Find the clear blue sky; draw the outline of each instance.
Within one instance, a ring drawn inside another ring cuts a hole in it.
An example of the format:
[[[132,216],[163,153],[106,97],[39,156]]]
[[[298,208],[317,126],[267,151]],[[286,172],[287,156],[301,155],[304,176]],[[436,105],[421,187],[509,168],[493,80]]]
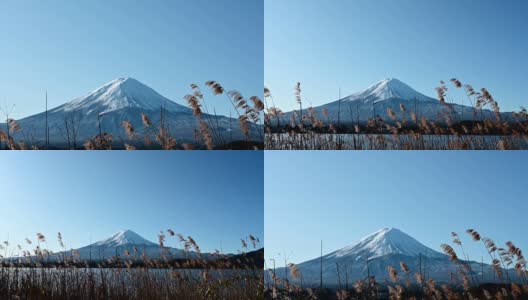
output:
[[[261,95],[263,79],[263,0],[232,0],[212,1],[208,0],[178,1],[169,0],[149,1],[105,0],[83,1],[54,0],[48,1],[29,0],[23,1],[8,0],[0,2],[0,105],[17,104],[13,116],[19,118],[44,111],[44,90],[48,89],[50,106],[57,106],[78,97],[83,96],[109,81],[121,77],[133,77],[153,88],[166,97],[179,103],[185,103],[182,99],[189,91],[189,84],[194,83],[202,84],[208,80],[215,80],[224,85],[226,89],[238,89],[244,96]],[[228,114],[229,105],[224,97],[208,101],[215,104],[218,113]]]
[[[528,2],[523,0],[499,1],[491,0],[473,1],[447,0],[440,3],[433,1],[409,0],[394,1],[388,0],[335,0],[331,1],[309,0],[265,0],[265,82],[275,96],[276,104],[288,110],[297,107],[292,90],[297,80],[302,83],[305,105],[319,105],[337,99],[340,87],[344,96],[365,89],[379,80],[390,77],[398,78],[426,95],[436,97],[435,88],[440,80],[448,80],[454,77],[477,88],[486,87],[499,102],[502,110],[518,110],[520,105],[528,105],[524,87],[528,62],[527,22]],[[456,94],[459,103],[463,100]]]
[[[489,257],[482,244],[473,242],[464,231],[472,227],[502,246],[509,239],[527,252],[528,246],[525,230],[528,226],[526,192],[526,171],[528,167],[528,152],[474,152],[470,151],[450,152],[407,151],[403,152],[383,151],[348,152],[286,151],[265,151],[265,223],[266,259],[274,258],[282,262],[285,255],[289,261],[298,263],[318,256],[321,238],[324,244],[324,254],[351,244],[383,227],[395,227],[405,232],[432,249],[439,251],[441,243],[452,242],[451,231],[458,232],[463,239],[464,247],[472,259],[489,261]]]
[[[169,229],[193,237],[204,251],[222,250],[227,253],[242,250],[240,240],[251,234],[260,237],[263,245],[263,151],[244,151],[192,152],[172,153],[166,152],[66,152],[4,153],[0,157],[0,184],[2,188],[0,203],[0,241],[9,240],[12,245],[25,245],[24,238],[35,239],[36,232],[47,235],[49,247],[55,250],[60,249],[56,240],[57,232],[62,232],[67,247],[76,248],[106,238],[122,229],[131,229],[150,241],[157,242],[159,231]],[[169,238],[167,245],[178,246],[174,238]]]

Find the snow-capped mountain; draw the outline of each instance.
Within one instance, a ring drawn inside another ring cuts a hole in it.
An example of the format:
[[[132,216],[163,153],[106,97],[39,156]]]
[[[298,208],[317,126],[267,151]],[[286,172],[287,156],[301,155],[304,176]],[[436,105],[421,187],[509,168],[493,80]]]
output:
[[[342,99],[346,101],[351,101],[360,100],[365,103],[378,103],[382,101],[386,101],[392,99],[416,99],[420,101],[425,101],[430,100],[430,98],[416,91],[406,84],[397,79],[393,78],[389,78],[381,81],[368,88],[368,89],[362,92],[356,93]]]
[[[151,259],[161,258],[163,254],[170,259],[193,258],[199,257],[197,253],[174,248],[166,247],[161,248],[160,245],[147,240],[131,230],[122,230],[108,238],[94,243],[90,245],[77,249],[79,260],[101,260],[108,259],[112,257],[126,257],[126,253],[128,253],[128,257],[134,259],[141,259],[144,254]],[[204,258],[211,257],[207,254],[204,254]],[[71,255],[71,251],[66,253],[67,255]]]
[[[393,254],[397,254],[411,256],[417,256],[421,254],[436,258],[443,257],[444,255],[425,246],[410,236],[395,228],[383,228],[353,244],[331,253],[327,255],[328,258],[353,257],[357,260],[364,258],[372,259],[383,256]]]
[[[106,260],[115,257],[119,257],[134,260],[134,259],[141,260],[144,255],[151,259],[158,259],[164,257],[171,259],[196,258],[199,257],[198,253],[169,247],[160,247],[160,245],[152,242],[142,237],[130,229],[120,231],[108,238],[78,249],[74,251],[68,251],[54,254],[54,257],[66,256],[66,257],[74,255],[76,259],[83,261],[93,261]],[[213,258],[208,254],[202,254],[200,258],[208,259]]]
[[[418,120],[424,117],[430,121],[444,122],[447,114],[453,121],[478,120],[490,118],[495,119],[495,114],[489,110],[476,111],[473,107],[451,103],[447,104],[443,104],[438,100],[416,91],[408,85],[397,79],[393,78],[388,78],[377,83],[365,90],[323,105],[314,108],[319,119],[336,123],[339,117],[341,124],[358,122],[363,123],[367,122],[370,118],[381,117],[388,122],[392,121],[388,114],[388,109],[392,109],[395,113],[398,119],[410,119],[409,113],[415,112]],[[293,114],[298,114],[298,112],[291,112],[285,113],[284,120],[290,120]],[[406,113],[401,112],[400,108],[400,104],[404,105],[407,111]],[[511,118],[511,113],[502,113],[503,118]],[[308,110],[303,110],[303,115],[309,114]],[[328,113],[328,117],[322,115],[324,110]]]
[[[341,283],[344,283],[346,269],[350,282],[367,278],[368,274],[375,277],[378,282],[383,283],[389,281],[388,266],[392,266],[398,271],[400,278],[405,279],[405,275],[400,268],[400,262],[406,263],[410,269],[409,276],[414,276],[414,273],[421,272],[427,278],[432,278],[439,282],[448,282],[451,278],[451,274],[459,274],[460,267],[450,261],[447,256],[424,245],[405,233],[395,228],[384,228],[352,244],[338,250],[322,256],[323,282],[325,286],[334,287],[339,284],[339,274],[341,278]],[[317,257],[312,260],[296,264],[302,276],[303,284],[307,285],[318,286],[320,278],[321,266],[321,258]],[[472,273],[477,275],[480,280],[484,269],[484,280],[488,281],[499,280],[494,277],[491,266],[475,262],[463,262],[471,267]],[[286,275],[290,281],[299,282],[299,279],[294,279],[286,268],[278,268],[275,274],[283,279]],[[510,271],[510,277],[514,273]]]
[[[130,230],[122,230],[108,238],[100,241],[93,244],[94,246],[111,247],[109,248],[122,246],[130,244],[133,245],[158,246],[159,245],[145,239],[136,233]]]
[[[85,115],[96,114],[106,114],[115,111],[128,108],[138,108],[153,111],[158,111],[163,105],[168,111],[175,112],[185,112],[190,113],[191,109],[176,103],[164,97],[151,88],[133,78],[118,78],[97,89],[86,96],[75,99],[52,110],[48,113],[63,112],[81,112]]]
[[[138,135],[137,142],[142,141],[142,136],[147,135],[155,141],[156,129],[152,128],[148,129],[144,126],[141,114],[146,114],[151,120],[154,127],[159,126],[161,118],[161,107],[165,110],[164,119],[170,135],[175,138],[178,143],[194,143],[196,139],[195,130],[199,129],[199,124],[191,109],[168,99],[146,85],[133,78],[119,78],[106,84],[85,96],[77,98],[58,107],[49,110],[47,114],[50,144],[55,145],[66,145],[69,139],[71,145],[79,147],[88,139],[96,136],[99,132],[99,123],[102,131],[112,135],[114,142],[121,144],[129,139],[122,125],[122,121],[130,121]],[[22,130],[13,136],[18,140],[24,140],[33,144],[42,144],[45,139],[46,112],[16,120]],[[226,143],[233,141],[245,140],[237,119],[231,119],[223,116],[203,115],[219,129],[218,135],[222,135],[222,140]],[[252,134],[253,140],[257,140],[260,136],[257,132],[256,126],[252,126]],[[217,139],[216,144],[220,144]]]
[[[118,257],[119,258],[134,261],[136,260],[141,261],[146,257],[153,260],[162,258],[165,259],[197,259],[212,260],[220,258],[217,254],[201,253],[201,254],[191,251],[168,247],[163,247],[142,237],[133,231],[128,229],[120,231],[106,239],[91,244],[77,249],[73,249],[54,253],[43,258],[48,262],[56,260],[73,260],[81,262],[92,262],[103,261]],[[35,257],[25,257],[24,260],[39,259]],[[19,260],[21,257],[12,257],[13,260]]]

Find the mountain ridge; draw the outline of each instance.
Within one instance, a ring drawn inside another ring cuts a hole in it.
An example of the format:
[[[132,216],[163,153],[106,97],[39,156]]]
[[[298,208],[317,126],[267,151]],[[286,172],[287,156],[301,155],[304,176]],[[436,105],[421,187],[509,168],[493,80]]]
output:
[[[376,282],[385,283],[391,282],[387,267],[392,266],[400,272],[400,263],[404,263],[409,267],[411,276],[418,271],[426,278],[430,278],[440,282],[450,282],[452,274],[458,274],[460,270],[458,265],[451,261],[448,256],[425,246],[409,235],[396,228],[383,228],[354,243],[319,257],[296,264],[297,268],[302,276],[301,278],[292,278],[287,268],[277,268],[275,272],[276,276],[287,279],[300,285],[301,279],[306,286],[319,286],[320,276],[321,269],[325,287],[337,287],[344,278],[339,276],[338,267],[342,277],[345,269],[348,273],[348,278],[353,281],[366,279],[369,275],[376,278]],[[472,261],[460,261],[472,269],[471,275],[476,275],[488,282],[499,281],[496,277],[492,266]],[[267,272],[274,272],[268,268]],[[514,275],[510,271],[510,276]]]
[[[23,251],[23,257],[18,255],[5,257],[1,261],[8,261],[19,266],[34,266],[37,262],[40,266],[49,267],[65,266],[70,267],[74,266],[81,267],[90,266],[100,268],[124,268],[150,266],[155,265],[160,268],[188,268],[192,269],[225,268],[252,269],[256,268],[263,269],[264,265],[264,247],[250,251],[237,253],[201,252],[180,249],[154,243],[144,238],[130,229],[123,229],[109,237],[82,247],[57,252],[41,249],[42,253],[37,255],[38,250],[35,250],[35,255],[29,255],[27,251]]]
[[[70,112],[80,110],[89,114],[92,112],[102,114],[125,108],[136,108],[148,110],[157,110],[164,105],[167,110],[172,111],[191,112],[191,109],[176,103],[160,94],[150,87],[131,77],[123,77],[115,79],[91,92],[87,95],[82,97],[76,98],[68,102],[50,110],[49,113],[60,112]],[[97,111],[91,111],[90,107],[97,106],[104,108]]]
[[[84,96],[76,98],[45,112],[40,113],[16,120],[20,128],[19,132],[11,133],[15,139],[39,146],[45,144],[46,129],[48,123],[50,144],[59,147],[78,148],[87,140],[93,138],[101,132],[107,133],[111,135],[115,144],[122,147],[125,142],[141,146],[145,138],[155,142],[158,129],[162,121],[166,130],[179,143],[199,144],[204,142],[197,140],[196,131],[200,129],[200,122],[193,114],[192,109],[176,103],[160,94],[150,87],[131,77],[124,77],[113,80]],[[211,115],[203,113],[203,118],[214,124],[215,129],[214,142],[217,146],[248,140],[239,125],[239,119],[218,115]],[[250,126],[249,133],[252,141],[260,141],[262,134],[260,125]],[[130,137],[123,127],[123,121],[128,121],[135,130],[135,137]],[[143,113],[150,119],[152,126],[148,127],[144,124]]]
[[[398,79],[394,78],[387,78],[376,83],[371,86],[364,91],[355,93],[348,96],[339,100],[353,101],[359,99],[364,99],[369,100],[375,102],[380,101],[384,101],[388,100],[392,98],[409,99],[413,99],[415,98],[422,101],[431,99],[430,97],[418,92],[413,89],[408,85]]]
[[[96,242],[91,245],[99,246],[108,245],[113,247],[126,245],[128,244],[139,245],[158,246],[158,245],[145,239],[138,234],[133,231],[129,229],[124,229],[106,239]]]
[[[126,258],[130,260],[143,260],[143,256],[153,259],[159,259],[163,258],[172,259],[192,259],[199,258],[205,260],[212,260],[216,258],[217,254],[202,253],[165,246],[163,247],[144,238],[135,232],[129,229],[123,229],[109,237],[82,247],[62,251],[54,253],[50,253],[48,257],[44,258],[45,261],[59,261],[63,260],[67,257],[79,261],[103,261],[117,257]],[[22,258],[14,256],[9,259],[17,259]],[[228,257],[232,254],[226,254]],[[32,257],[24,257],[27,259]]]
[[[363,124],[379,116],[387,122],[394,121],[387,111],[391,110],[399,121],[405,119],[409,120],[411,111],[419,121],[423,118],[429,121],[444,123],[447,115],[454,121],[463,121],[491,119],[495,120],[496,114],[492,111],[487,109],[477,110],[473,107],[451,103],[442,103],[438,100],[416,91],[410,86],[396,78],[387,78],[372,85],[365,90],[357,92],[343,98],[311,108],[316,112],[318,118],[326,122],[333,123],[357,123]],[[299,111],[284,112],[283,121],[289,122],[295,115],[298,122]],[[500,115],[506,120],[512,119],[512,113],[504,112]],[[307,109],[303,109],[302,114],[307,115],[311,112]],[[401,106],[405,107],[405,112],[401,111]]]
[[[357,242],[326,255],[328,257],[341,257],[351,255],[358,255],[365,256],[370,259],[389,254],[399,254],[411,256],[428,253],[431,257],[442,257],[444,255],[432,249],[427,247],[420,243],[415,239],[398,229],[397,228],[387,227],[379,230]]]

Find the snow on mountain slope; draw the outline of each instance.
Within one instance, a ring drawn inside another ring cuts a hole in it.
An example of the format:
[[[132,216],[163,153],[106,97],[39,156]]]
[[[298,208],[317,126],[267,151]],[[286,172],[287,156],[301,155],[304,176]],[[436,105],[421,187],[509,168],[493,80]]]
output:
[[[370,259],[390,254],[398,254],[412,256],[416,256],[422,254],[431,257],[443,257],[444,255],[425,246],[413,238],[399,230],[394,228],[384,228],[364,238],[358,242],[329,254],[325,257],[330,258],[337,258],[349,256],[353,256],[357,258],[368,258]]]
[[[144,238],[135,232],[127,229],[128,230],[122,230],[107,238],[83,247],[54,253],[44,258],[48,262],[67,259],[73,259],[79,262],[104,261],[117,257],[124,259],[135,261],[143,261],[145,257],[153,260],[160,259],[195,259],[212,261],[221,258],[229,258],[234,254],[227,254],[220,256],[215,253],[199,253],[166,246],[162,247],[158,244],[150,241]],[[25,256],[23,261],[34,260],[41,260],[36,256]],[[20,256],[13,256],[8,259],[15,260],[20,260]]]
[[[452,273],[457,273],[460,267],[450,261],[447,256],[424,245],[405,233],[395,228],[384,228],[351,245],[322,256],[322,268],[324,285],[330,287],[336,287],[340,280],[343,284],[343,273],[346,268],[351,283],[357,280],[365,279],[369,274],[375,277],[379,283],[388,282],[389,278],[387,267],[391,266],[400,271],[400,262],[406,263],[413,274],[421,271],[427,278],[431,278],[441,282],[448,282]],[[320,280],[321,264],[321,256],[296,265],[302,275],[303,285],[308,286],[318,286]],[[492,267],[475,262],[467,262],[473,273],[478,274],[482,278],[481,270],[484,270],[484,279],[488,281],[497,280],[494,276]],[[276,275],[283,278],[287,276],[290,281],[298,283],[300,279],[293,279],[286,268],[277,268]],[[512,271],[509,276],[513,276]],[[341,271],[341,279],[339,276]]]
[[[136,233],[130,230],[123,230],[118,232],[110,237],[104,240],[95,243],[94,246],[116,247],[125,245],[130,244],[134,245],[157,246],[158,245],[145,239]]]
[[[184,106],[177,104],[161,95],[151,88],[133,78],[120,78],[112,81],[92,92],[86,96],[75,99],[50,111],[51,113],[58,112],[64,112],[81,111],[86,114],[96,113],[103,114],[122,109],[129,108],[137,108],[147,110],[158,110],[164,105],[168,111],[179,112],[190,112],[191,110]]]
[[[144,256],[153,259],[158,259],[164,257],[171,259],[193,258],[210,259],[215,259],[213,255],[205,253],[199,255],[198,253],[170,247],[162,247],[158,244],[150,241],[142,237],[138,234],[131,230],[122,230],[113,235],[108,238],[77,249],[76,250],[77,254],[76,259],[83,261],[88,261],[92,260],[96,261],[109,259],[115,257],[127,258],[133,260],[142,260]],[[62,255],[69,256],[73,255],[71,251],[66,251],[58,255],[54,255],[55,259]]]
[[[165,111],[163,115],[164,123],[170,134],[179,143],[196,143],[196,131],[200,126],[191,109],[167,99],[148,86],[132,78],[119,78],[108,83],[85,96],[73,100],[48,111],[48,115],[41,113],[17,120],[21,131],[13,135],[16,139],[39,145],[43,143],[46,133],[45,127],[47,119],[51,144],[60,147],[68,143],[70,147],[78,147],[101,131],[112,135],[114,141],[122,146],[124,141],[131,142],[122,125],[123,121],[129,121],[135,129],[139,136],[136,140],[142,141],[144,136],[148,136],[151,141],[155,141],[158,126],[161,122],[160,110],[163,106]],[[228,118],[224,116],[206,115],[202,117],[215,125],[215,143],[218,147],[222,143],[247,140],[240,128],[238,119]],[[251,126],[250,134],[253,141],[263,138],[263,126]],[[144,125],[142,119],[142,114],[148,115],[153,125],[149,129]]]
[[[375,103],[388,100],[395,98],[400,99],[417,99],[421,101],[426,101],[430,99],[430,98],[416,91],[406,84],[397,79],[389,78],[390,79],[385,79],[377,83],[370,87],[366,90],[349,96],[341,100],[351,101],[358,100],[366,102],[371,102]]]
[[[338,100],[313,108],[320,119],[327,120],[332,123],[336,123],[338,119],[343,123],[358,122],[365,123],[370,119],[379,116],[390,123],[391,119],[388,114],[388,108],[393,111],[398,119],[410,119],[410,113],[413,112],[419,120],[423,117],[430,121],[444,122],[447,114],[454,121],[470,120],[477,119],[495,119],[495,114],[489,110],[478,111],[476,115],[476,110],[472,107],[450,103],[448,104],[443,104],[436,99],[427,96],[415,90],[408,85],[397,79],[393,78],[389,78],[381,81],[375,84],[364,91],[356,93]],[[289,121],[297,112],[286,112],[283,121]],[[511,119],[511,113],[501,113],[505,120]],[[404,105],[408,112],[401,112],[400,105]],[[303,110],[303,115],[309,114],[308,110]],[[323,111],[327,112],[328,116],[323,117]]]

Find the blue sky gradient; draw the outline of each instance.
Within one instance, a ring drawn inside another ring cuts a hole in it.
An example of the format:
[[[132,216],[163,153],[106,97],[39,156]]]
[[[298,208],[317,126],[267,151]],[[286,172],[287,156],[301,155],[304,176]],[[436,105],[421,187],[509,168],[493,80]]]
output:
[[[478,88],[486,87],[498,101],[503,111],[518,110],[520,105],[528,105],[524,87],[528,60],[526,55],[528,48],[526,16],[528,12],[528,2],[522,0],[502,1],[489,0],[475,1],[446,0],[441,2],[413,0],[392,1],[348,0],[323,1],[315,0],[265,0],[265,83],[274,94],[276,104],[285,110],[297,108],[292,89],[298,80],[302,83],[305,105],[317,106],[337,99],[341,87],[341,95],[345,96],[365,89],[384,78],[397,78],[424,94],[436,97],[435,89],[441,81],[455,77]],[[467,103],[464,94],[453,92],[453,97],[457,103]]]
[[[44,111],[45,103],[45,89],[49,94],[49,106],[54,107],[86,94],[114,79],[122,77],[133,77],[151,87],[166,97],[179,103],[186,104],[182,98],[190,91],[189,84],[194,83],[202,85],[208,80],[217,80],[227,89],[238,89],[244,96],[261,95],[263,78],[263,0],[236,0],[214,1],[205,0],[179,1],[164,0],[156,1],[98,0],[81,2],[62,0],[41,1],[28,0],[24,1],[1,1],[0,7],[0,105],[6,107],[16,104],[12,117],[19,118]],[[208,102],[215,105],[218,114],[229,115],[230,103],[222,97]]]
[[[501,246],[510,239],[523,250],[528,249],[525,230],[528,225],[525,171],[528,167],[528,152],[420,151],[375,151],[353,152],[319,151],[265,151],[265,220],[266,258],[274,258],[282,262],[285,255],[288,261],[298,263],[318,256],[321,239],[324,244],[324,253],[328,253],[348,245],[384,227],[396,227],[432,249],[439,251],[441,243],[452,243],[451,232],[455,231],[463,238],[464,248],[471,259],[489,261],[489,257],[482,244],[471,241],[465,230],[472,227]]]
[[[263,246],[263,151],[229,151],[207,152],[203,151],[174,153],[168,152],[80,152],[66,151],[61,152],[3,153],[0,157],[0,164],[5,172],[0,172],[2,191],[0,202],[0,241],[8,240],[14,248],[18,244],[25,245],[24,238],[35,240],[36,233],[41,232],[47,236],[48,246],[54,250],[60,249],[56,240],[57,232],[61,232],[67,248],[77,248],[106,238],[122,229],[131,229],[150,241],[157,242],[158,231],[170,229],[193,237],[204,251],[222,250],[233,253],[242,250],[240,240],[251,234],[260,237]],[[175,238],[167,238],[168,246],[179,246]]]

